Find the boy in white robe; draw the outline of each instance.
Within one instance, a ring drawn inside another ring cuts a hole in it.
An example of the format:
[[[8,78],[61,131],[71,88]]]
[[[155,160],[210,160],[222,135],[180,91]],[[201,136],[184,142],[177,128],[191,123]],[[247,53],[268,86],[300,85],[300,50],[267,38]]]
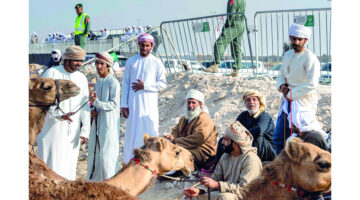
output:
[[[95,54],[95,65],[100,78],[94,87],[95,91],[90,92],[90,100],[95,108],[91,113],[93,118],[93,121],[88,146],[87,176],[87,180],[94,181],[102,181],[115,175],[118,171],[120,167],[119,141],[120,135],[120,83],[109,73],[113,63],[113,59],[110,54],[106,52]]]
[[[128,59],[125,65],[125,69],[123,77],[122,86],[121,111],[124,117],[127,118],[126,126],[124,147],[123,162],[127,163],[133,157],[133,149],[143,146],[143,134],[147,133],[152,136],[158,136],[158,125],[159,121],[158,104],[158,92],[166,88],[166,79],[165,75],[166,71],[164,66],[161,61],[150,53],[151,49],[154,47],[154,39],[150,34],[144,33],[138,37],[138,42],[140,49],[140,53]]]

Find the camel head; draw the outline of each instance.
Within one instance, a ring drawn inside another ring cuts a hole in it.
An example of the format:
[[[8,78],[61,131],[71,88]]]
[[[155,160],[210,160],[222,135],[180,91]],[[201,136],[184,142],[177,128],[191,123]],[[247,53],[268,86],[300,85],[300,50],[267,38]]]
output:
[[[55,103],[56,99],[56,94],[57,92],[55,80],[48,78],[33,78],[29,80],[29,106],[30,104],[29,113],[29,145],[35,145],[37,136],[41,131],[45,118],[46,113],[49,107]],[[80,91],[80,88],[76,86],[76,84],[68,80],[58,80],[58,85],[59,101],[62,101],[74,96],[78,95]],[[42,108],[38,109],[35,108]]]
[[[292,138],[287,141],[284,149],[275,160],[264,168],[264,177],[283,182],[285,184],[289,184],[302,189],[308,192],[324,192],[330,190],[331,184],[331,154],[312,144],[303,142],[300,138]]]
[[[147,134],[146,133],[143,137],[144,144],[139,151],[135,150],[134,155],[142,159],[147,159],[140,156],[140,151],[144,151],[148,153],[148,158],[154,159],[150,162],[156,162],[159,167],[159,174],[163,174],[173,170],[181,170],[185,175],[189,175],[194,169],[193,158],[190,152],[182,147],[181,147],[170,142],[166,139],[157,137],[152,137]]]
[[[54,102],[55,102],[57,89],[56,88],[55,80],[48,78],[44,78],[38,77],[40,78],[34,78],[30,79],[29,84],[29,101],[32,102],[38,102],[41,104],[49,105]],[[59,80],[59,100],[62,101],[74,96],[78,95],[80,93],[80,89],[76,84],[71,81],[67,80]]]

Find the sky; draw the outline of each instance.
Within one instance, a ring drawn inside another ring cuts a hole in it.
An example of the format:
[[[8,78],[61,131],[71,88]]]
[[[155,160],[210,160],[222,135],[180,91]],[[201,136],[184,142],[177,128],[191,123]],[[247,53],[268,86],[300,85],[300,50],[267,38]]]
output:
[[[29,0],[29,37],[34,32],[38,33],[40,38],[45,38],[49,33],[60,32],[67,34],[73,31],[76,14],[74,8],[77,3],[82,3],[84,7],[84,11],[90,16],[91,26],[91,30],[99,30],[104,28],[111,29],[121,29],[130,26],[159,25],[163,21],[181,19],[226,13],[227,0],[182,0],[178,1],[172,0],[104,0],[100,1],[96,0],[80,1],[68,0],[64,1],[42,0]],[[248,19],[249,25],[253,25],[253,18],[256,11],[289,9],[312,8],[326,8],[331,7],[331,1],[325,0],[247,0],[245,14]]]

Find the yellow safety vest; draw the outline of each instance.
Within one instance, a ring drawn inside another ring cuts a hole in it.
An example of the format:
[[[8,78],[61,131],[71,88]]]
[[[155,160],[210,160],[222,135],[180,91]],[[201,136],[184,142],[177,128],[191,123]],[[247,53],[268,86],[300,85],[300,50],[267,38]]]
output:
[[[74,35],[76,35],[83,34],[85,30],[85,19],[88,15],[87,14],[83,12],[79,17],[78,15],[75,21],[75,28]]]

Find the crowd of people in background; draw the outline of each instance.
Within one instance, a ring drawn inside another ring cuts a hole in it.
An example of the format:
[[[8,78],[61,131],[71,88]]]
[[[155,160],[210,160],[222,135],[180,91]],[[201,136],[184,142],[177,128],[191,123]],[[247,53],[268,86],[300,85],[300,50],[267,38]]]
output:
[[[53,33],[49,33],[45,39],[44,40],[40,40],[37,33],[35,32],[34,32],[31,37],[31,44],[42,43],[40,42],[49,43],[54,43],[70,41],[74,41],[74,32],[73,32],[66,34],[59,32]],[[131,38],[139,35],[143,33],[147,30],[149,30],[153,27],[151,25],[147,25],[145,31],[142,26],[136,26],[138,27],[132,26],[126,27],[121,37],[121,42],[125,42]],[[111,33],[107,28],[103,28],[96,32],[100,32],[98,33],[93,32],[95,31],[90,30],[90,34],[88,35],[87,40],[101,40],[108,39],[108,38]]]

